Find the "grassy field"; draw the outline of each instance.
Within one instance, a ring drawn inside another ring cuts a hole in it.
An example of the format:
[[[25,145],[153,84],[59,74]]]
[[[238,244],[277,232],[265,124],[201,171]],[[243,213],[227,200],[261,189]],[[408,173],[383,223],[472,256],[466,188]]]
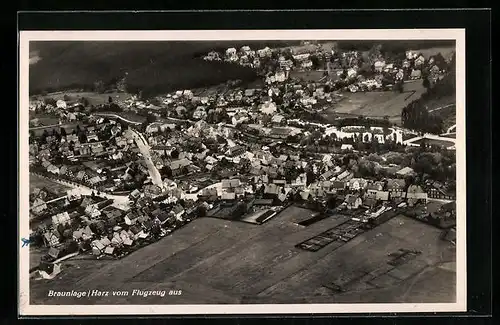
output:
[[[43,178],[37,175],[31,174],[30,175],[30,193],[32,192],[34,188],[46,188],[55,193],[56,195],[61,196],[66,195],[66,191],[71,188],[60,184],[45,178]]]
[[[323,78],[323,72],[321,71],[302,71],[294,70],[290,72],[290,77],[300,79],[304,79],[305,81],[309,81],[316,82]]]
[[[30,120],[34,119],[38,119],[39,126],[45,126],[57,124],[59,123],[59,118],[53,115],[48,114],[40,113],[37,114],[30,110],[29,115]]]
[[[49,97],[54,99],[59,100],[64,98],[64,96],[69,96],[71,100],[77,100],[83,97],[87,98],[89,100],[89,104],[94,105],[107,104],[110,96],[115,102],[123,101],[127,99],[132,95],[125,93],[121,93],[115,92],[102,94],[93,92],[57,92],[55,93],[51,93],[46,95],[45,97]]]
[[[139,298],[130,296],[124,297],[92,297],[92,304],[172,304],[231,303],[328,302],[342,301],[347,302],[401,302],[413,299],[413,292],[399,294],[401,286],[410,285],[414,278],[374,289],[364,288],[370,292],[365,298],[362,290],[353,296],[332,294],[322,286],[339,275],[374,270],[387,263],[387,254],[402,248],[422,250],[419,262],[409,266],[408,274],[434,269],[438,262],[454,260],[454,248],[439,239],[439,230],[405,217],[398,217],[377,228],[362,235],[335,250],[334,245],[327,246],[316,253],[294,248],[297,244],[345,221],[345,216],[328,218],[306,227],[298,226],[291,221],[289,213],[301,212],[296,209],[283,212],[264,224],[260,225],[210,218],[201,218],[194,221],[161,240],[133,253],[119,261],[70,261],[71,268],[65,264],[58,279],[50,281],[31,281],[31,295],[32,304],[76,304],[79,300],[66,298],[47,298],[47,290],[70,290],[76,288],[88,288],[104,290],[183,290],[181,296]],[[431,300],[439,293],[440,302],[447,302],[454,299],[454,272],[446,271],[447,276],[438,275],[438,279],[422,274],[418,278],[427,282],[425,289],[420,288],[420,296],[424,290]]]
[[[403,108],[411,102],[419,98],[425,91],[421,80],[405,83],[404,93],[401,93],[392,91],[376,92],[343,93],[343,98],[334,106],[325,112],[325,118],[333,119],[337,116],[365,116],[371,118],[382,118],[387,115],[393,123],[401,122],[401,113]]]
[[[71,133],[76,129],[78,124],[82,128],[86,127],[86,125],[81,123],[72,123],[70,124],[56,124],[52,127],[44,127],[30,128],[30,132],[31,130],[34,132],[35,136],[40,136],[44,133],[45,129],[50,134],[55,130],[59,133],[61,128],[64,128],[67,134]]]

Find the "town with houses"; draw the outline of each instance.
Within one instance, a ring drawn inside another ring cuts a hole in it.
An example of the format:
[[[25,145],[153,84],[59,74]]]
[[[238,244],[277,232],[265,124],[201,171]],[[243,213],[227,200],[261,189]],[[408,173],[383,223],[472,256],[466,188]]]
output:
[[[29,140],[30,188],[30,245],[37,259],[31,267],[46,279],[52,279],[58,271],[64,273],[64,262],[74,260],[118,260],[179,231],[197,219],[212,218],[260,226],[286,215],[291,208],[309,212],[296,223],[304,227],[331,218],[344,218],[337,230],[296,243],[295,248],[314,252],[334,241],[346,243],[400,215],[437,228],[442,233],[441,240],[455,244],[456,194],[454,125],[439,133],[409,128],[386,117],[341,116],[325,121],[320,117],[347,93],[398,92],[409,82],[423,83],[430,89],[444,80],[454,64],[454,57],[430,56],[408,49],[397,59],[386,57],[375,46],[368,59],[357,51],[340,51],[329,45],[304,42],[302,47],[252,49],[248,46],[208,52],[202,59],[240,65],[257,70],[262,82],[249,86],[237,79],[212,87],[180,90],[150,98],[135,94],[124,98],[104,93],[105,102],[98,105],[89,104],[87,98],[64,94],[33,97],[30,104],[30,135]],[[315,72],[320,76],[312,81],[300,76]],[[46,122],[35,116],[52,116],[54,122]]]

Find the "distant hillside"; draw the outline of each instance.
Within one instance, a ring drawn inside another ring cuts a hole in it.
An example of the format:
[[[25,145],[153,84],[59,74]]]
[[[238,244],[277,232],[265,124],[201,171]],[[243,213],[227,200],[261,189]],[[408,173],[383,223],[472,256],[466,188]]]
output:
[[[143,90],[145,94],[151,94],[157,92],[165,92],[181,88],[202,86],[216,84],[232,79],[252,80],[256,78],[255,72],[251,69],[231,64],[224,64],[204,61],[196,58],[200,53],[208,52],[215,47],[223,47],[248,45],[257,48],[280,41],[258,42],[128,42],[123,41],[107,42],[77,42],[61,41],[59,42],[31,42],[29,51],[38,54],[38,61],[30,66],[30,94],[70,89],[77,89],[92,90],[96,81],[102,81],[106,85],[114,83],[128,73],[127,79],[128,91]]]

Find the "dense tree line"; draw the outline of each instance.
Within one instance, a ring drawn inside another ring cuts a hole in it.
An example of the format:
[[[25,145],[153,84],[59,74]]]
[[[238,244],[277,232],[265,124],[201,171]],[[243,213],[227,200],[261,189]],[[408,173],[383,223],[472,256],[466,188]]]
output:
[[[347,118],[339,119],[333,122],[333,125],[340,127],[355,125],[363,126],[368,127],[390,127],[391,125],[390,121],[387,119],[372,119],[361,116],[360,116],[356,118]]]

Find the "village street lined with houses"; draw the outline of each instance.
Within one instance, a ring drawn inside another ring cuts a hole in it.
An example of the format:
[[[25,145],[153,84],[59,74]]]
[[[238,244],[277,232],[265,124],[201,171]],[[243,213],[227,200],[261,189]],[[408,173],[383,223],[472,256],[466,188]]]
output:
[[[164,288],[182,290],[182,294],[167,300],[157,296],[93,297],[93,304],[301,303],[358,302],[432,302],[432,293],[424,297],[421,287],[441,292],[439,303],[455,301],[456,168],[455,73],[454,45],[403,48],[395,41],[381,41],[374,44],[306,41],[253,48],[253,43],[236,47],[230,43],[194,56],[197,63],[245,70],[245,77],[179,89],[162,90],[158,85],[134,89],[131,72],[75,89],[75,85],[30,94],[30,249],[32,253],[30,291],[31,304],[78,304],[78,298],[47,296],[48,290],[69,291],[77,287],[130,292],[139,284],[147,291]],[[29,69],[44,69],[44,53],[41,49]]]

